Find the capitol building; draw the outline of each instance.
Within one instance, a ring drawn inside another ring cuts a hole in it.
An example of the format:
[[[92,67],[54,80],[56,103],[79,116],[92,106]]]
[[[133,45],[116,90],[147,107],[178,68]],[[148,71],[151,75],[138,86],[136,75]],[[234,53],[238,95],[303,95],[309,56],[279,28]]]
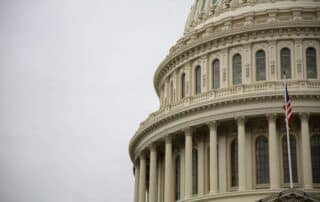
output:
[[[156,69],[154,77],[154,86],[160,101],[159,109],[152,113],[140,125],[130,142],[129,151],[134,169],[134,202],[245,202],[268,201],[320,201],[320,0],[195,0],[188,17],[183,35],[171,49],[168,55]],[[289,176],[285,116],[283,108],[285,81],[287,84],[293,110],[293,116],[290,122],[290,142],[292,166],[292,177],[294,189],[289,188]]]

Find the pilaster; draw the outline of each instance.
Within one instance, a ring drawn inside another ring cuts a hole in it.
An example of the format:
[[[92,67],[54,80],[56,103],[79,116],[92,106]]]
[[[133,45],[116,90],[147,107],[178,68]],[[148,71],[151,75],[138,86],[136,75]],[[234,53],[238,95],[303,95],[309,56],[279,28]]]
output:
[[[221,50],[221,62],[220,71],[221,77],[220,75],[221,81],[221,88],[228,87],[229,85],[229,66],[228,49],[226,48]]]
[[[295,61],[293,65],[293,73],[294,71],[297,79],[301,79],[306,78],[306,75],[304,75],[303,60],[303,49],[302,40],[300,39],[296,39],[295,42]]]
[[[267,66],[267,72],[269,76],[269,80],[276,80],[277,76],[276,63],[277,65],[277,44],[275,40],[271,40],[273,41],[269,41],[268,46],[268,53],[269,59],[268,57],[269,62],[266,64],[269,64],[269,66]]]

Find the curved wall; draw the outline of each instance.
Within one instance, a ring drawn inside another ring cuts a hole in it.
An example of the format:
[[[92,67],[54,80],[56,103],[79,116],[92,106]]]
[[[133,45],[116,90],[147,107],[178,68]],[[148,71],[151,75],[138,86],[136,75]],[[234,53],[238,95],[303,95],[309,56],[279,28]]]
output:
[[[279,0],[272,1],[256,0],[229,1],[221,0],[211,5],[209,1],[204,1],[203,13],[194,8],[202,1],[196,1],[187,22],[185,35],[170,49],[170,53],[160,65],[155,73],[154,84],[160,100],[160,109],[149,116],[140,126],[130,143],[129,152],[135,168],[135,202],[210,201],[256,201],[288,187],[284,136],[285,132],[283,111],[281,107],[283,103],[284,82],[287,83],[293,106],[294,113],[290,132],[294,139],[295,187],[319,194],[318,169],[316,162],[320,159],[315,150],[320,149],[315,140],[320,136],[320,43],[320,1],[314,0],[301,1]],[[282,71],[286,71],[287,79],[283,79]]]

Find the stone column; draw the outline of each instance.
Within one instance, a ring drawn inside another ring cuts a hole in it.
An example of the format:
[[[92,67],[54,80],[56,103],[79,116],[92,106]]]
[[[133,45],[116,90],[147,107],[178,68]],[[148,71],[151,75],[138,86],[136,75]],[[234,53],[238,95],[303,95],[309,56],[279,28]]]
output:
[[[204,194],[204,143],[201,139],[198,145],[198,195],[200,195],[200,196]]]
[[[210,178],[210,193],[217,193],[218,189],[218,172],[217,165],[218,167],[217,157],[218,153],[217,152],[217,123],[215,122],[211,122],[210,124],[209,122],[210,136],[210,164],[209,168],[210,168],[209,172]]]
[[[153,144],[150,149],[150,169],[149,174],[150,172],[149,179],[149,202],[156,202],[157,194],[156,190],[157,190],[157,154],[156,148]]]
[[[300,114],[301,124],[301,135],[302,155],[303,175],[303,183],[304,189],[312,189],[312,174],[311,155],[310,141],[309,126],[309,114],[307,113],[302,113]]]
[[[276,115],[274,114],[269,114],[267,115],[268,123],[269,143],[269,163],[270,169],[269,167],[270,183],[270,188],[273,189],[279,189],[280,187],[280,170],[279,161],[280,163],[279,156],[279,145],[277,132],[276,127]]]
[[[172,139],[168,137],[167,137],[165,141],[165,189],[164,194],[165,192],[165,198],[164,202],[172,202],[172,166]]]
[[[135,180],[134,191],[134,202],[139,202],[139,176],[140,172],[139,174],[140,170],[139,167],[136,163],[135,168],[135,174],[134,172],[135,176]]]
[[[245,191],[246,189],[246,157],[245,153],[246,147],[245,142],[246,144],[245,131],[245,118],[243,117],[237,117],[236,120],[237,120],[238,136],[238,167],[239,191]]]
[[[183,199],[185,195],[185,149],[183,149],[185,148],[181,149],[180,154],[180,167],[181,171],[180,178],[181,176],[180,186],[181,190],[180,188],[180,198]]]
[[[227,192],[227,185],[228,177],[227,160],[226,162],[227,156],[227,135],[225,132],[221,137],[220,135],[218,139],[219,145],[219,153],[218,151],[219,157],[219,164],[218,162],[219,170],[219,192],[222,193]]]
[[[185,198],[187,199],[191,197],[192,195],[192,132],[191,128],[187,128],[186,130],[185,128]]]
[[[146,159],[144,154],[143,153],[140,157],[140,168],[139,185],[139,202],[145,202],[146,188]]]

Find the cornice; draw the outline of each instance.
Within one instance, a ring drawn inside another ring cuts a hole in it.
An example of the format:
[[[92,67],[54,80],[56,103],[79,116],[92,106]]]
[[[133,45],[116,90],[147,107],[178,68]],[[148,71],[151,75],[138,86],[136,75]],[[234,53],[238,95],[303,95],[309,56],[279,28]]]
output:
[[[216,32],[217,26],[227,22],[220,22],[209,24],[200,29],[193,32],[185,36],[171,49],[170,53],[158,67],[154,76],[154,87],[159,97],[160,84],[166,76],[176,69],[195,59],[215,50],[226,48],[244,43],[248,43],[248,41],[270,40],[271,39],[276,40],[295,37],[306,38],[319,38],[320,28],[319,17],[315,17],[316,20],[302,21],[304,20],[296,21],[291,21],[293,20],[283,22],[277,21],[272,21],[265,23],[258,24],[254,23],[238,27],[232,27],[229,29]],[[269,10],[264,13],[271,13],[276,12],[273,10]],[[223,19],[232,22],[235,19],[232,18],[228,19]],[[316,13],[316,9],[310,9]],[[253,14],[258,15],[258,12]],[[307,33],[309,33],[307,37]]]
[[[189,101],[186,106],[184,102],[179,106],[171,106],[171,108],[163,109],[152,114],[145,122],[140,125],[140,127],[132,139],[129,146],[131,156],[133,153],[133,147],[145,137],[149,134],[161,127],[165,126],[167,124],[193,115],[201,112],[213,110],[217,108],[226,108],[229,106],[254,103],[276,101],[282,101],[283,97],[283,83],[280,81],[276,81],[272,82],[265,82],[265,85],[268,89],[261,88],[261,84],[253,84],[238,86],[238,91],[231,90],[232,93],[227,96],[223,95],[221,98],[217,97],[213,90],[193,98],[191,97],[185,98]],[[320,80],[314,81],[290,81],[288,85],[290,89],[290,94],[293,100],[313,100],[320,101]],[[245,89],[254,89],[256,85],[260,86],[260,90],[247,93]],[[228,92],[226,88],[220,90]],[[215,120],[206,120],[210,122]],[[270,110],[268,113],[272,113]]]
[[[252,117],[260,116],[262,117],[266,117],[267,113],[272,113],[282,115],[283,111],[281,107],[283,99],[282,96],[271,96],[266,99],[260,99],[245,101],[236,104],[229,104],[223,107],[233,107],[238,109],[224,113],[214,114],[215,108],[212,106],[210,106],[205,110],[194,111],[185,116],[182,116],[178,118],[168,121],[162,125],[149,131],[145,134],[140,136],[133,142],[131,142],[129,149],[130,155],[132,159],[136,159],[139,155],[139,154],[149,147],[147,146],[156,142],[164,142],[165,138],[172,137],[176,134],[182,133],[185,128],[197,126],[204,125],[211,121],[217,121],[222,122],[230,120],[231,121],[235,121],[234,116],[239,117],[240,116],[245,117],[248,121]],[[310,96],[307,98],[302,98],[302,96],[292,96],[295,102],[294,114],[299,114],[303,112],[307,111],[313,114],[320,114],[320,108],[318,102],[320,100],[320,96]],[[310,105],[305,105],[304,101],[308,101]]]

